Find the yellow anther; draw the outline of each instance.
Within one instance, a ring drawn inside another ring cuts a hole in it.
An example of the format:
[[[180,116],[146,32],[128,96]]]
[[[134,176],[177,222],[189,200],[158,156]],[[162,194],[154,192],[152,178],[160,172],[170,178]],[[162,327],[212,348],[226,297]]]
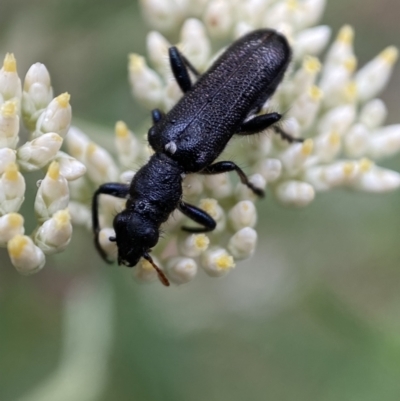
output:
[[[341,42],[345,44],[352,44],[352,43],[354,39],[354,29],[349,25],[344,25],[340,30],[337,37],[337,41]]]
[[[6,101],[1,107],[0,112],[3,117],[7,118],[11,118],[16,116],[17,114],[17,102],[14,100],[10,100],[12,101]]]
[[[298,0],[288,0],[286,4],[287,4],[287,6],[290,11],[294,11],[298,9],[299,8],[299,4]]]
[[[223,255],[218,256],[215,261],[215,263],[218,269],[223,270],[227,270],[235,267],[235,263],[233,258],[232,256],[227,254],[223,254]]]
[[[208,237],[204,234],[197,234],[199,235],[195,235],[195,241],[194,239],[195,246],[197,249],[203,251],[207,249],[209,245],[210,241]]]
[[[354,81],[347,83],[344,89],[344,93],[347,101],[350,102],[354,101],[357,97],[357,85],[355,81]]]
[[[205,198],[200,201],[200,205],[199,205],[201,209],[208,213],[211,217],[216,218],[218,217],[217,211],[217,207],[218,203],[215,199],[209,198]]]
[[[51,179],[53,180],[57,180],[59,178],[60,172],[60,167],[58,162],[54,161],[50,164],[50,165],[47,172],[47,176]]]
[[[129,134],[129,131],[127,125],[122,121],[118,121],[115,126],[115,133],[118,138],[128,138]]]
[[[353,55],[349,57],[344,61],[344,66],[349,73],[353,73],[356,70],[358,62],[356,57]]]
[[[129,70],[131,70],[133,72],[139,72],[146,66],[145,61],[143,57],[137,54],[133,53],[129,55]]]
[[[23,216],[17,213],[9,213],[8,216],[8,223],[11,228],[18,228],[22,226],[23,226],[24,221]]]
[[[321,69],[321,64],[318,58],[310,56],[306,56],[304,59],[303,64],[303,68],[309,73],[318,73]]]
[[[4,60],[3,65],[3,70],[6,72],[15,72],[17,71],[17,67],[16,60],[13,53],[7,53]]]
[[[364,158],[359,161],[359,165],[360,171],[364,173],[368,172],[372,168],[374,164],[371,160],[367,158]]]
[[[308,93],[311,99],[315,102],[319,101],[323,96],[323,92],[320,88],[315,85],[314,85],[309,89]]]
[[[307,139],[303,142],[301,151],[304,156],[308,156],[312,153],[314,145],[312,139]]]
[[[29,238],[23,235],[16,235],[8,242],[7,246],[9,255],[14,258],[19,258],[23,252],[25,248],[29,243]]]
[[[390,46],[383,50],[379,55],[384,61],[390,65],[394,65],[396,62],[398,58],[398,49],[394,46]]]
[[[61,108],[67,108],[69,105],[70,98],[70,94],[67,92],[66,92],[55,98],[55,99]]]
[[[17,181],[19,176],[19,174],[18,165],[15,163],[9,163],[5,169],[4,176],[6,180],[11,181]]]
[[[330,133],[329,138],[329,144],[332,146],[337,146],[340,142],[340,136],[338,132],[334,131]]]
[[[71,218],[68,209],[64,209],[66,210],[61,210],[55,213],[54,216],[53,216],[56,223],[57,230],[63,227],[69,223]]]
[[[87,156],[91,157],[96,152],[98,147],[97,146],[95,143],[91,142],[90,142],[87,147],[86,152],[87,152]]]
[[[345,162],[343,166],[343,171],[346,176],[348,176],[352,175],[355,169],[355,164],[352,162]]]

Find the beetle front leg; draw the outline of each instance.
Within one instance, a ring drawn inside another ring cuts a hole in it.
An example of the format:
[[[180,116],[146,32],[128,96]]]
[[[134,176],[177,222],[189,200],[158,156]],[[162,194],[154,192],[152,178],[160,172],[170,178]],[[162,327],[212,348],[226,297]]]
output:
[[[129,185],[118,183],[107,183],[102,185],[98,188],[94,194],[92,202],[92,230],[93,228],[95,246],[102,259],[108,263],[113,263],[108,258],[106,254],[100,245],[99,238],[100,229],[99,218],[99,203],[98,199],[101,194],[105,194],[113,196],[119,198],[127,198],[129,194]]]
[[[193,233],[202,233],[212,231],[216,228],[216,223],[214,219],[207,213],[203,210],[193,205],[181,201],[178,206],[178,210],[179,210],[185,215],[197,223],[204,227],[189,227],[183,226],[182,230]]]
[[[188,69],[197,77],[201,76],[200,75],[193,65],[183,56],[175,46],[169,47],[169,53],[170,65],[174,76],[177,82],[183,93],[185,93],[192,88],[192,84],[188,70]]]
[[[249,120],[245,121],[241,126],[239,132],[236,134],[243,135],[250,135],[258,133],[272,126],[274,130],[274,132],[281,136],[282,138],[290,143],[297,142],[302,142],[305,140],[301,138],[296,138],[286,132],[278,126],[273,126],[275,124],[282,118],[281,114],[275,112],[271,113],[265,114],[254,117]]]

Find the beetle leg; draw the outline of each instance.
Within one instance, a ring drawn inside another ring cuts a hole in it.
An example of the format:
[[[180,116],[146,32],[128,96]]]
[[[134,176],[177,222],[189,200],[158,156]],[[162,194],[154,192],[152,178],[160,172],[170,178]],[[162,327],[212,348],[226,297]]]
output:
[[[261,197],[264,197],[264,192],[262,189],[258,188],[251,183],[242,169],[233,162],[229,161],[222,161],[211,165],[202,170],[200,174],[210,175],[223,173],[227,172],[236,171],[242,183],[252,190],[255,194]]]
[[[188,217],[197,223],[204,227],[189,227],[183,226],[182,230],[193,233],[202,233],[212,231],[216,228],[216,223],[214,219],[207,213],[203,210],[193,205],[181,201],[178,206],[179,210]]]
[[[113,263],[108,259],[106,254],[100,245],[99,238],[100,227],[99,220],[99,204],[98,199],[101,194],[111,195],[118,198],[127,198],[129,191],[129,185],[118,183],[107,183],[102,185],[98,188],[94,194],[92,202],[92,230],[93,228],[95,246],[100,255],[105,262],[109,263]],[[114,242],[114,237],[111,237],[110,240]]]
[[[155,124],[159,122],[165,115],[162,111],[157,108],[151,111],[153,124]]]
[[[197,77],[200,75],[190,62],[183,56],[175,46],[169,47],[169,56],[171,68],[174,76],[179,86],[184,93],[191,89],[192,85],[188,69]]]
[[[270,127],[281,119],[281,114],[275,112],[271,113],[265,114],[254,117],[249,120],[245,121],[241,126],[239,132],[236,133],[242,135],[250,135],[258,133]],[[275,133],[279,134],[282,138],[290,143],[297,142],[302,142],[305,140],[301,138],[296,138],[291,135],[287,133],[278,126],[273,126]]]

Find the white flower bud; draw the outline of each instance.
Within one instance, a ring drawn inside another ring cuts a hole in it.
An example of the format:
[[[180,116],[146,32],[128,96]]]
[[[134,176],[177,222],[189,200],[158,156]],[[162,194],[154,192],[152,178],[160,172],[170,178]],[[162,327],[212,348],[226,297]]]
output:
[[[301,11],[301,17],[297,22],[298,29],[302,29],[307,27],[312,26],[319,22],[322,16],[325,9],[326,4],[326,0],[304,0],[300,3],[299,7]]]
[[[86,151],[85,158],[84,158],[87,169],[87,173],[91,180],[97,185],[99,185],[105,182],[112,182],[117,180],[118,176],[118,170],[112,158],[108,152],[104,149],[92,142],[87,146]]]
[[[312,139],[308,139],[301,143],[296,143],[291,145],[281,154],[280,158],[285,169],[289,171],[291,174],[295,174],[304,167],[306,163],[312,154],[314,148],[314,144]]]
[[[9,100],[13,100],[16,101],[17,111],[17,115],[19,109],[21,97],[21,81],[19,77],[18,77],[16,61],[13,54],[7,53],[4,60],[2,68],[0,70],[0,104]]]
[[[259,163],[257,171],[259,171],[262,176],[264,177],[267,183],[273,182],[277,180],[281,175],[282,171],[282,162],[278,159],[269,158],[264,160],[263,160]]]
[[[85,165],[77,160],[66,153],[59,151],[54,159],[59,163],[60,168],[60,172],[62,176],[66,178],[69,182],[77,179],[81,177],[86,173],[86,169]]]
[[[136,54],[131,54],[129,57],[129,79],[131,86],[133,95],[136,97],[139,102],[150,108],[158,107],[161,103],[163,99],[163,85],[161,80],[157,73],[148,67],[144,58]]]
[[[333,131],[333,132],[318,135],[314,140],[315,148],[315,153],[319,161],[323,163],[328,163],[334,160],[338,155],[341,150],[341,138],[339,134]]]
[[[259,198],[250,188],[245,185],[241,184],[243,183],[238,183],[235,193],[236,193],[238,199],[243,200],[251,200],[253,201],[259,199]],[[265,190],[266,186],[266,180],[261,174],[257,173],[252,175],[249,178],[249,182],[255,187],[262,190]]]
[[[9,164],[17,162],[16,161],[16,155],[15,151],[9,148],[0,148],[0,174],[3,174],[6,168]]]
[[[71,201],[68,205],[68,209],[71,217],[72,224],[74,225],[78,225],[88,227],[86,228],[91,229],[91,212],[88,207],[88,206],[78,202]]]
[[[254,27],[251,25],[244,22],[239,22],[235,24],[234,29],[233,37],[234,39],[238,39],[243,36],[249,33],[254,30]]]
[[[359,169],[360,173],[354,181],[352,187],[366,192],[379,193],[387,192],[392,191],[400,187],[400,173],[387,169],[375,166],[372,162],[367,159],[362,159],[359,163]]]
[[[221,248],[215,248],[206,251],[201,258],[201,264],[203,268],[208,275],[212,277],[220,277],[226,275],[229,271],[235,267],[235,262],[233,258],[225,249]]]
[[[150,25],[161,31],[165,32],[173,30],[178,26],[183,18],[182,11],[183,11],[179,4],[176,0],[141,0],[141,7],[144,15]]]
[[[143,258],[141,258],[136,266],[132,270],[133,278],[140,282],[152,282],[158,280],[158,273],[150,262]],[[163,270],[157,259],[152,255],[153,262],[162,270]]]
[[[285,205],[290,206],[299,207],[303,207],[308,205],[313,201],[315,196],[315,192],[313,188],[310,184],[304,182],[292,180],[284,182],[278,185],[275,190],[275,194],[278,200]]]
[[[323,25],[301,31],[295,35],[294,40],[294,54],[297,61],[307,55],[317,55],[321,53],[325,48],[329,41],[331,34],[331,27]]]
[[[211,191],[211,197],[219,199],[224,198],[230,196],[232,193],[232,185],[230,180],[228,174],[219,174],[215,175],[206,175],[204,178],[204,184],[207,189]]]
[[[163,35],[156,31],[152,31],[148,33],[146,41],[147,47],[147,53],[149,58],[152,65],[156,69],[158,73],[166,79],[171,78],[171,70],[169,61],[168,50],[171,45],[168,41]]]
[[[316,86],[313,86],[296,99],[288,113],[288,116],[296,119],[303,130],[307,130],[312,124],[315,120],[315,118],[319,110],[321,102],[323,95],[322,91]]]
[[[42,250],[33,243],[32,239],[27,236],[23,235],[16,235],[8,242],[7,246],[10,257],[12,263],[16,268],[18,272],[24,275],[29,275],[37,272],[42,269],[45,263],[45,256]]]
[[[327,53],[324,64],[324,71],[325,73],[332,68],[334,68],[338,65],[343,65],[348,59],[354,58],[353,49],[354,33],[354,29],[348,25],[344,25],[340,30],[334,42],[331,46]]]
[[[34,240],[37,246],[39,246],[45,254],[54,254],[63,251],[68,245],[71,239],[72,233],[71,217],[67,209],[55,212],[53,216],[42,224],[37,230],[34,235]]]
[[[117,260],[118,254],[118,249],[117,245],[115,241],[110,241],[110,237],[115,237],[115,232],[113,228],[108,227],[101,229],[101,230],[99,234],[99,242],[102,249],[110,260]]]
[[[238,202],[228,213],[230,223],[235,232],[245,227],[254,227],[257,221],[257,212],[254,203],[250,201],[247,200]]]
[[[18,166],[14,163],[10,163],[5,169],[4,173],[0,176],[0,215],[18,211],[24,200],[25,189],[26,187],[24,177],[20,174],[18,170]]]
[[[37,120],[42,110],[46,108],[53,98],[53,90],[51,86],[50,74],[44,64],[39,63],[35,63],[29,69],[25,77],[22,96],[22,113],[24,122],[27,128],[31,131],[33,131],[36,125]]]
[[[370,133],[366,126],[360,123],[353,125],[348,132],[344,137],[344,149],[347,156],[354,158],[358,158],[366,154],[368,150],[369,144],[369,139]]]
[[[190,174],[185,177],[183,183],[183,189],[185,197],[194,197],[199,195],[203,193],[203,182],[199,176],[198,175]]]
[[[17,158],[19,164],[24,171],[35,171],[43,167],[55,158],[62,144],[62,137],[55,133],[48,133],[42,135],[37,138],[22,145],[17,151]]]
[[[399,124],[382,127],[377,129],[369,135],[369,144],[368,155],[374,159],[377,159],[391,156],[399,152],[400,148],[400,124]]]
[[[356,117],[356,108],[354,104],[349,104],[336,107],[330,110],[325,114],[321,118],[318,124],[317,128],[319,132],[337,132],[342,137],[354,122]]]
[[[252,228],[248,227],[244,227],[233,235],[230,239],[228,245],[228,250],[233,256],[236,260],[241,260],[249,258],[254,252],[257,242],[257,232]]]
[[[387,115],[387,108],[385,104],[382,100],[378,99],[374,99],[367,102],[360,111],[359,118],[360,123],[364,124],[368,129],[374,129],[382,125],[386,119]]]
[[[253,27],[252,30],[256,27],[260,27],[262,23],[262,17],[266,11],[267,7],[270,2],[269,0],[249,0],[245,1],[237,1],[235,5],[236,10],[235,11],[236,17],[239,21],[247,24]]]
[[[118,121],[115,126],[115,144],[118,152],[119,162],[123,168],[130,168],[134,167],[135,163],[140,152],[142,150],[138,140],[123,121]]]
[[[179,285],[187,283],[195,277],[197,273],[197,263],[193,259],[189,258],[185,258],[179,257],[181,258],[175,258],[169,261],[168,260],[166,271],[169,279],[174,283]]]
[[[69,154],[77,159],[82,162],[84,162],[85,157],[88,145],[90,144],[89,138],[80,130],[76,127],[72,126],[69,131],[65,139],[65,143],[67,147]]]
[[[378,56],[368,63],[358,71],[355,77],[358,89],[358,98],[362,101],[367,101],[375,96],[384,89],[391,75],[395,63],[398,57],[398,50],[393,46],[391,46],[382,51]]]
[[[58,162],[52,162],[49,167],[45,177],[41,182],[35,199],[34,208],[39,221],[42,222],[53,216],[56,212],[67,208],[69,200],[69,195],[68,182],[60,173],[60,168]]]
[[[132,170],[126,170],[120,174],[119,181],[123,183],[130,184],[136,172]]]
[[[232,4],[227,0],[211,0],[208,4],[204,14],[203,19],[209,32],[211,36],[220,38],[227,36],[230,32],[232,28],[233,20],[233,13]]]
[[[211,45],[206,33],[204,24],[200,20],[191,18],[186,20],[183,25],[181,31],[181,39],[180,48],[187,59],[197,68],[201,70],[205,69],[206,66],[210,57],[211,49]]]
[[[24,235],[24,220],[23,216],[17,213],[9,213],[0,217],[0,246],[5,246],[11,239],[17,235]]]
[[[8,147],[9,148],[15,149],[19,140],[19,118],[18,114],[17,103],[14,99],[10,101],[7,101],[0,106],[0,148]]]
[[[32,136],[35,138],[47,133],[56,133],[63,138],[65,137],[70,127],[72,115],[72,110],[69,102],[71,96],[67,93],[63,93],[52,100],[37,120],[36,129]]]
[[[178,101],[183,95],[181,90],[177,83],[174,79],[170,79],[167,83],[164,89],[163,99],[164,109],[164,110],[169,111]]]
[[[216,221],[217,225],[214,231],[215,233],[223,231],[225,227],[226,221],[226,219],[224,211],[220,205],[218,204],[217,200],[210,198],[200,199],[199,207],[206,212]]]
[[[209,245],[210,241],[208,237],[204,234],[193,234],[189,235],[181,245],[181,251],[185,256],[192,257],[197,257],[207,249]]]

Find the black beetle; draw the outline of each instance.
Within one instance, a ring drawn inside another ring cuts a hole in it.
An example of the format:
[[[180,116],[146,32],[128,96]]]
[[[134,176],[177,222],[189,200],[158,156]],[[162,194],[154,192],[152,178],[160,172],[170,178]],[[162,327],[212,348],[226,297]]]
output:
[[[101,193],[127,199],[126,209],[114,217],[115,237],[110,237],[109,241],[116,241],[118,249],[118,263],[130,266],[136,265],[142,256],[154,266],[163,284],[169,285],[168,280],[160,269],[153,262],[148,252],[158,243],[160,226],[174,210],[178,209],[201,226],[196,228],[182,227],[185,231],[198,233],[212,231],[217,223],[204,211],[182,200],[182,179],[186,173],[215,174],[236,171],[241,181],[260,197],[264,192],[250,183],[246,175],[233,161],[222,161],[213,163],[223,150],[233,135],[250,135],[258,133],[281,120],[281,115],[275,112],[257,115],[264,103],[274,92],[282,80],[291,58],[291,49],[285,37],[274,30],[260,29],[249,33],[232,44],[215,62],[210,69],[201,76],[187,59],[174,46],[169,49],[170,65],[176,80],[185,96],[166,114],[157,109],[152,111],[153,124],[148,133],[148,141],[155,152],[148,161],[135,175],[130,185],[119,183],[107,183],[100,186],[94,194],[92,206],[92,220],[96,247],[103,259],[109,261],[99,242],[98,198]],[[277,128],[276,132],[289,141],[300,141]],[[199,79],[192,85],[189,71]]]

